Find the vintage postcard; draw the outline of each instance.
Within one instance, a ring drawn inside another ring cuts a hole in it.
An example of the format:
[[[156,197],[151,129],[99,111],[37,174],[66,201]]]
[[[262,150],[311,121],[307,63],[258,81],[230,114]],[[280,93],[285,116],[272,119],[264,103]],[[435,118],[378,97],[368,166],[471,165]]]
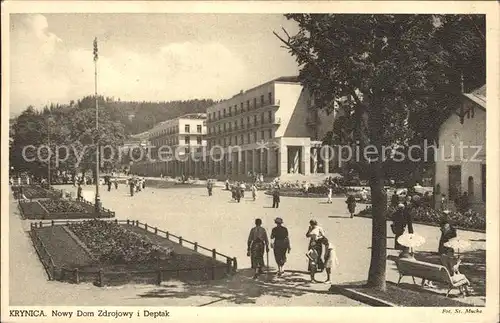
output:
[[[499,224],[499,14],[497,2],[351,1],[286,2],[62,1],[5,1],[2,5],[2,161],[1,165],[2,249],[2,322],[194,321],[235,322],[343,322],[386,321],[401,315],[411,322],[498,322],[499,313],[498,247]]]

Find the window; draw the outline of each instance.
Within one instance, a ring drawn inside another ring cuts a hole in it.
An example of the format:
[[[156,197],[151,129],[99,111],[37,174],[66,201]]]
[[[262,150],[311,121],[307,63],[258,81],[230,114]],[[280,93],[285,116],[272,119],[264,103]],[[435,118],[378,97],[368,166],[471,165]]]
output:
[[[261,124],[264,124],[265,120],[264,115],[264,113],[261,113]]]
[[[202,144],[202,137],[201,136],[197,136],[197,144],[200,145]]]
[[[226,123],[224,123],[223,127],[224,133],[226,130]]]
[[[232,106],[230,106],[229,109],[229,116],[232,116]]]
[[[235,121],[234,124],[234,128],[236,131],[238,127],[237,126],[237,121]]]
[[[240,137],[241,141],[241,144],[244,144],[244,136],[242,133]]]
[[[244,129],[244,119],[240,119],[240,124],[242,129]]]
[[[272,139],[273,138],[272,129],[269,129],[268,131],[268,135],[269,139]]]
[[[247,110],[251,109],[250,108],[250,102],[251,101],[247,100]]]
[[[185,144],[189,144],[190,142],[190,137],[189,136],[185,136]]]
[[[263,107],[264,103],[264,95],[261,95],[261,104]]]
[[[270,124],[273,120],[272,119],[272,111],[268,111],[268,120]]]
[[[269,104],[272,104],[273,103],[272,96],[272,92],[269,92],[268,95]]]
[[[228,139],[224,138],[224,148],[226,145],[226,140]]]
[[[186,147],[185,149],[185,153],[188,154],[189,154],[189,147]]]
[[[253,104],[254,110],[257,106],[257,100],[255,97],[253,100]]]
[[[218,133],[221,133],[221,126],[219,123],[218,128]]]
[[[219,109],[218,114],[218,119],[222,118],[221,117],[221,112]]]
[[[226,109],[223,109],[223,117],[226,117]]]
[[[190,133],[190,125],[185,125],[185,131],[186,133]]]
[[[249,115],[247,118],[247,123],[249,129],[251,125],[251,120]]]
[[[240,109],[242,113],[244,110],[244,105],[242,101],[240,104]]]
[[[231,145],[232,145],[232,137],[230,137],[232,136],[228,137],[228,144]]]
[[[251,143],[251,134],[249,133],[247,133],[247,143]]]
[[[254,141],[257,142],[258,141],[257,132],[254,132]]]
[[[234,137],[235,141],[235,145],[238,145],[238,137],[236,136]]]
[[[265,140],[265,132],[263,131],[261,131],[261,140]]]
[[[257,119],[257,115],[254,115],[254,125],[257,125],[258,124]]]
[[[200,133],[202,132],[202,125],[197,125],[197,132]]]
[[[228,126],[228,131],[231,131],[231,124],[229,121]]]

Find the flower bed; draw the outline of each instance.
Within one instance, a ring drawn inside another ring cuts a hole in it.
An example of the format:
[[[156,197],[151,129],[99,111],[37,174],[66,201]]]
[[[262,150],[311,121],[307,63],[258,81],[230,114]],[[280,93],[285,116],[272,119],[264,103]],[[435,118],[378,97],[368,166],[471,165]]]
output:
[[[74,201],[58,200],[44,200],[39,203],[50,213],[90,213],[88,208],[79,203]]]
[[[166,258],[170,257],[171,249],[161,248],[154,244],[146,237],[136,233],[127,230],[115,223],[98,220],[93,220],[69,225],[69,229],[82,241],[101,262],[106,263],[110,263],[121,264],[135,262],[144,262],[155,261],[159,258]]]
[[[16,199],[20,198],[19,194],[22,187],[22,192],[27,199],[51,198],[60,198],[62,193],[54,190],[49,190],[37,185],[26,185],[24,186],[11,186],[12,190]]]
[[[40,205],[38,202],[19,201],[20,210],[23,217],[23,218],[30,219],[45,219],[48,214]]]
[[[452,224],[459,228],[467,230],[468,229],[479,230],[483,231],[486,230],[486,221],[485,216],[475,212],[470,212],[462,213],[455,211],[453,211],[447,214],[429,207],[422,206],[417,208],[412,209],[412,221],[433,225],[439,225],[440,221],[447,218]],[[371,213],[372,207],[370,206],[359,212],[357,216],[371,217]],[[389,206],[386,213],[387,220],[391,220],[395,209]]]

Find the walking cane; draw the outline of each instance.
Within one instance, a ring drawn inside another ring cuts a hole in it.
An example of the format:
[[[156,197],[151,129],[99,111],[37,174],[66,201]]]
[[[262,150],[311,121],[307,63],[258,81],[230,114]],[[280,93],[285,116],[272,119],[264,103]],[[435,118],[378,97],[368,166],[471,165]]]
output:
[[[266,275],[268,278],[270,273],[269,268],[269,252],[270,251],[266,250],[266,263],[267,271]]]

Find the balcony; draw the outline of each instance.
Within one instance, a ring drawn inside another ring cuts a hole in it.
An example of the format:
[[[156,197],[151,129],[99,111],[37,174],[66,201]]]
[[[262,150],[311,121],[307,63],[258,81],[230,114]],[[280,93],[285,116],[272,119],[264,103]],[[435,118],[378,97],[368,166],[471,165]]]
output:
[[[280,125],[281,123],[281,118],[274,118],[276,119],[272,120],[272,124],[275,125]]]

